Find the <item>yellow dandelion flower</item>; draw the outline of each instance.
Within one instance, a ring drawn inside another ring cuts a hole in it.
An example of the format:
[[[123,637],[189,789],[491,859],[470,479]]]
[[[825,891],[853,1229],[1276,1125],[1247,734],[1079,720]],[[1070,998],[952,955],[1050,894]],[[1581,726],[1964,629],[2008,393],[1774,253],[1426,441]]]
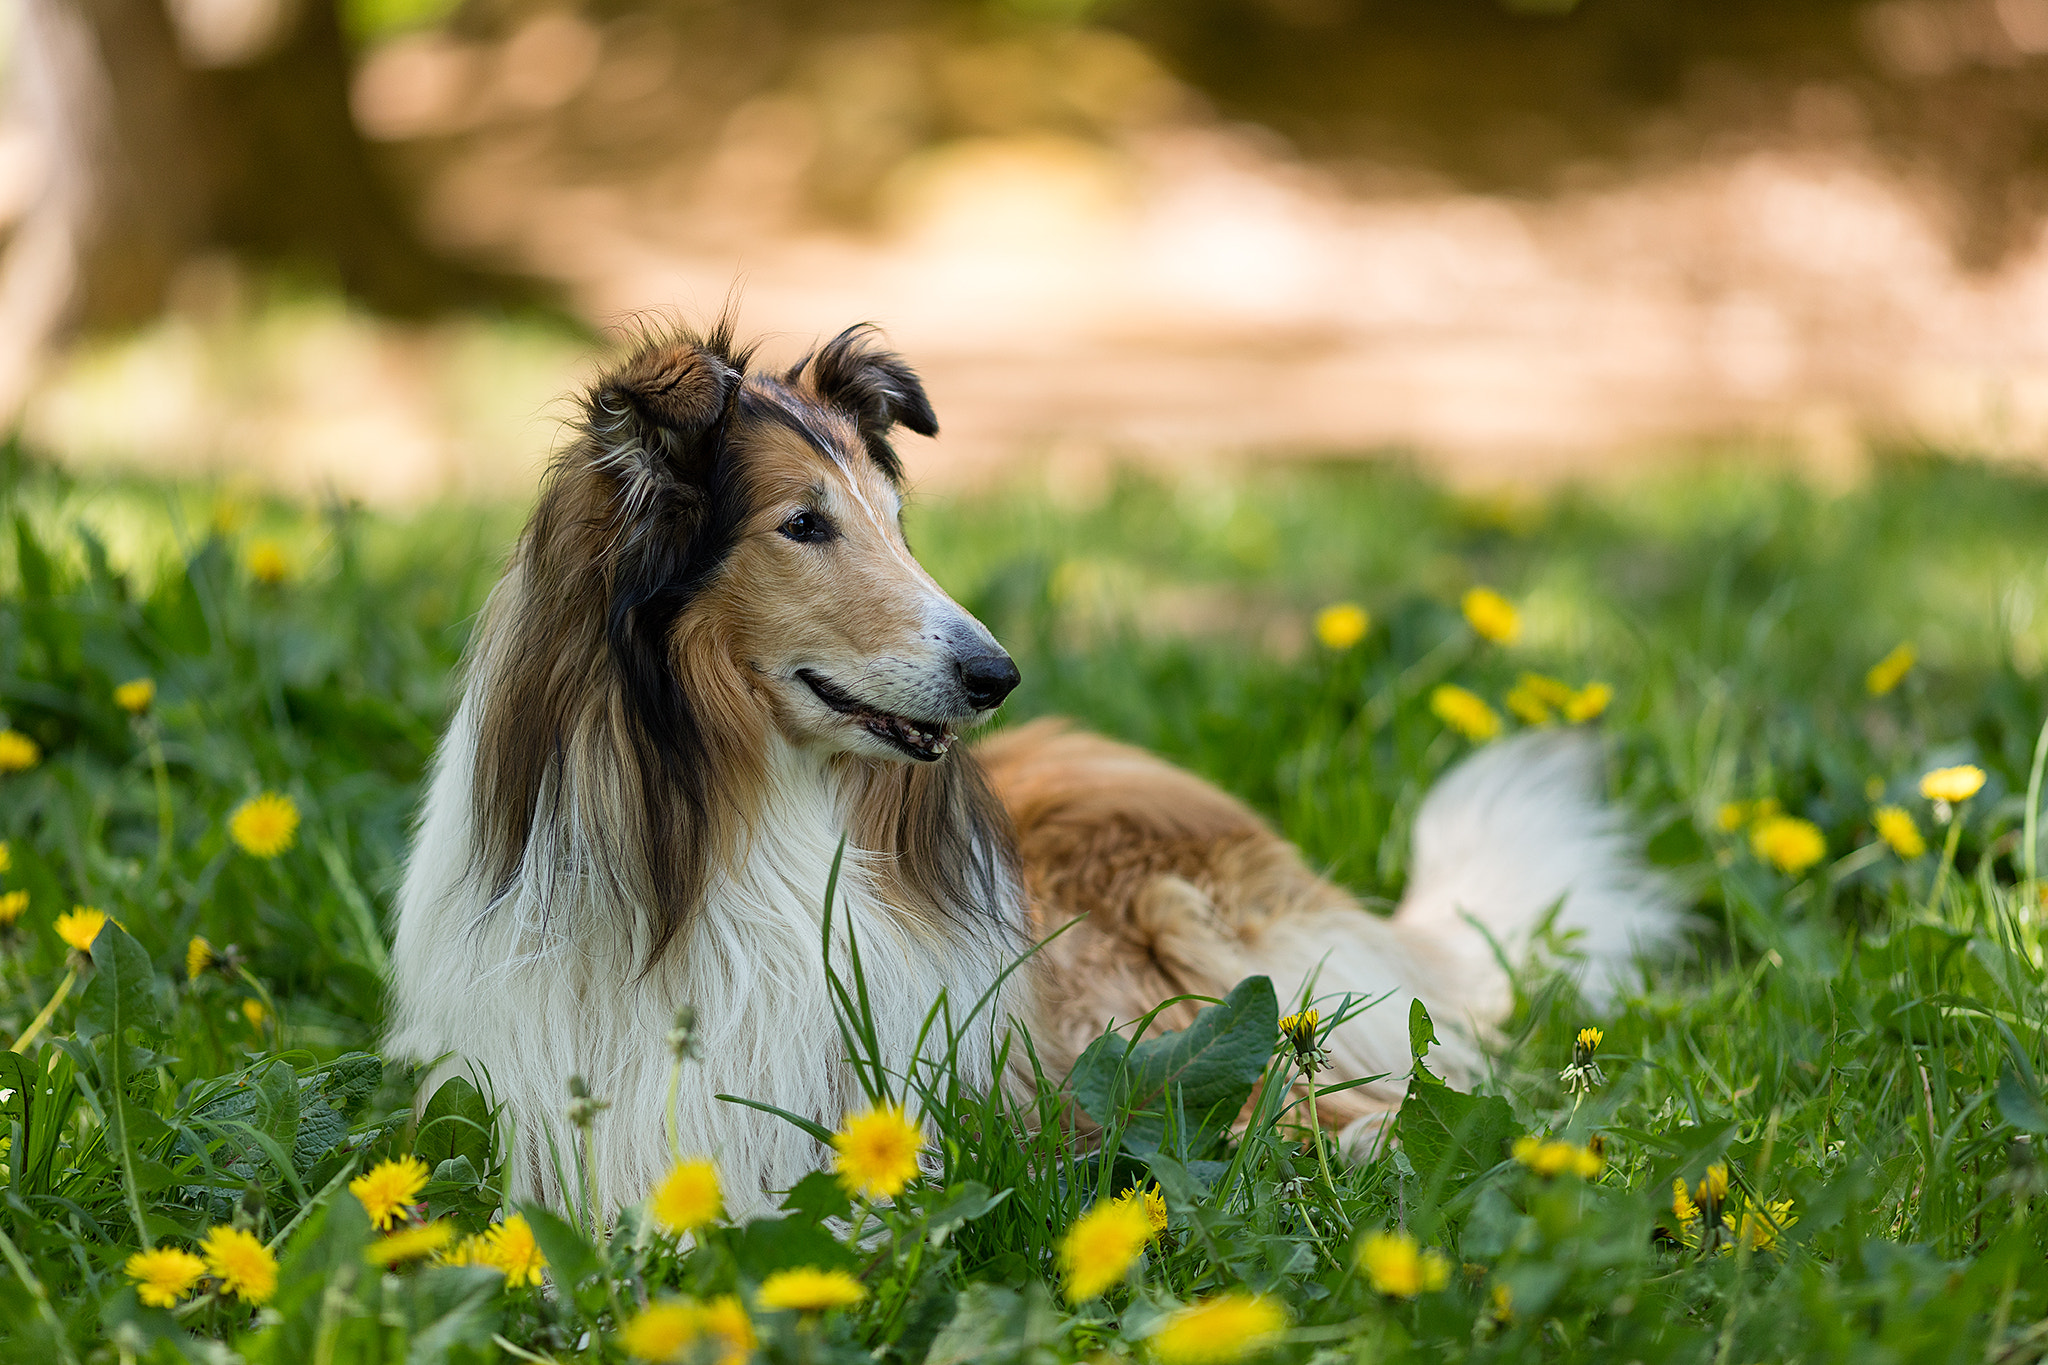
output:
[[[113,690],[113,697],[117,705],[132,714],[140,715],[150,707],[156,695],[156,685],[153,679],[145,676],[119,685]]]
[[[1504,1325],[1513,1322],[1515,1315],[1513,1309],[1513,1296],[1511,1286],[1503,1281],[1496,1281],[1491,1288],[1489,1296],[1488,1315],[1496,1322]]]
[[[1516,1162],[1545,1176],[1554,1175],[1561,1168],[1551,1165],[1548,1149],[1565,1144],[1549,1144],[1532,1135],[1524,1135],[1515,1139],[1511,1149],[1511,1155]]]
[[[7,841],[0,840],[0,875],[11,871],[11,849]]]
[[[256,542],[250,547],[247,558],[247,566],[252,578],[263,584],[274,586],[283,583],[291,570],[283,548],[274,540],[264,539]]]
[[[1689,1194],[1687,1185],[1683,1178],[1675,1178],[1673,1183],[1672,1204],[1673,1213],[1681,1224],[1698,1220],[1701,1216],[1700,1210]]]
[[[261,1031],[271,1020],[271,1012],[263,1002],[254,998],[246,998],[241,1002],[240,1011],[251,1027]]]
[[[1708,1167],[1704,1179],[1696,1186],[1695,1197],[1702,1203],[1710,1202],[1717,1205],[1725,1200],[1730,1184],[1729,1170],[1725,1163],[1714,1163]]]
[[[655,1362],[681,1361],[687,1349],[697,1341],[700,1333],[700,1314],[695,1305],[678,1299],[663,1299],[654,1302],[630,1319],[620,1333],[620,1343],[629,1355],[635,1358]]]
[[[1761,820],[1751,831],[1752,850],[1759,859],[1769,863],[1788,875],[1796,877],[1821,860],[1826,854],[1825,838],[1817,826],[1802,818],[1780,815]]]
[[[1596,1026],[1587,1026],[1578,1031],[1575,1040],[1575,1048],[1584,1050],[1589,1053],[1596,1051],[1604,1041],[1604,1031]]]
[[[12,929],[26,909],[29,901],[29,893],[24,888],[0,894],[0,930]]]
[[[1612,686],[1604,682],[1595,681],[1578,690],[1563,708],[1565,718],[1573,724],[1585,723],[1602,715],[1610,704],[1614,693]]]
[[[1554,721],[1555,715],[1547,704],[1531,690],[1524,685],[1519,683],[1504,696],[1504,702],[1508,709],[1526,724],[1534,726],[1548,725]]]
[[[820,1312],[852,1306],[867,1298],[867,1291],[859,1281],[843,1270],[826,1270],[813,1267],[801,1267],[773,1272],[761,1284],[758,1295],[761,1307],[773,1311]]]
[[[349,1189],[363,1205],[373,1226],[386,1229],[402,1217],[410,1206],[417,1202],[430,1173],[424,1161],[414,1155],[384,1161],[349,1182]]]
[[[124,1272],[135,1284],[138,1297],[144,1305],[159,1308],[173,1307],[208,1270],[205,1261],[189,1251],[168,1247],[134,1253],[125,1263]]]
[[[1878,808],[1873,814],[1873,822],[1879,836],[1899,858],[1910,861],[1923,855],[1927,849],[1925,840],[1911,814],[1900,806],[1888,805]]]
[[[391,1266],[445,1251],[455,1239],[455,1227],[446,1221],[437,1221],[403,1229],[380,1238],[365,1249],[365,1260],[372,1265]]]
[[[671,1233],[682,1234],[716,1221],[722,1210],[720,1183],[716,1165],[706,1157],[682,1160],[657,1184],[650,1197],[650,1212],[657,1223]]]
[[[272,792],[264,792],[238,805],[229,817],[229,833],[234,842],[252,856],[265,859],[274,858],[292,847],[301,817],[294,802],[287,796]]]
[[[1470,740],[1482,742],[1496,738],[1502,730],[1502,718],[1486,701],[1467,689],[1451,684],[1443,684],[1433,690],[1429,704],[1432,713],[1448,726]]]
[[[71,912],[59,915],[54,922],[55,931],[66,944],[82,953],[89,953],[94,942],[109,919],[103,911],[77,904]]]
[[[1298,1063],[1312,1074],[1327,1060],[1319,1044],[1320,1015],[1318,1009],[1308,1008],[1280,1019],[1278,1025],[1279,1031]]]
[[[1165,1233],[1169,1226],[1169,1215],[1163,1191],[1155,1184],[1141,1190],[1135,1185],[1116,1197],[1117,1204],[1133,1204],[1141,1207],[1148,1218],[1151,1237],[1155,1239]]]
[[[755,1348],[758,1340],[751,1319],[737,1296],[728,1294],[710,1300],[699,1308],[699,1325],[703,1335],[716,1343],[722,1348],[716,1358],[716,1365],[743,1365]]]
[[[1512,1156],[1518,1162],[1546,1179],[1569,1173],[1586,1180],[1596,1177],[1604,1167],[1604,1157],[1590,1148],[1560,1140],[1543,1140],[1526,1135],[1517,1139],[1511,1149]]]
[[[1567,706],[1578,693],[1571,686],[1556,678],[1531,672],[1523,672],[1519,677],[1516,686],[1547,708],[1561,710]]]
[[[12,729],[0,729],[0,773],[22,771],[32,768],[40,761],[41,749],[32,738]]]
[[[222,1281],[223,1289],[252,1304],[263,1304],[275,1293],[278,1275],[278,1263],[273,1252],[248,1231],[218,1225],[208,1231],[200,1244],[207,1270]]]
[[[1794,1200],[1788,1199],[1767,1202],[1763,1212],[1747,1208],[1738,1220],[1728,1214],[1723,1214],[1723,1225],[1735,1234],[1735,1241],[1754,1250],[1769,1251],[1776,1248],[1780,1233],[1799,1221],[1793,1210]]]
[[[483,1234],[483,1246],[478,1249],[475,1262],[498,1270],[506,1276],[508,1287],[539,1285],[547,1263],[534,1238],[530,1225],[523,1215],[514,1214]]]
[[[1324,607],[1315,618],[1314,627],[1317,638],[1327,648],[1338,651],[1349,649],[1361,641],[1369,631],[1370,615],[1355,603],[1343,602]]]
[[[1421,1249],[1413,1237],[1401,1231],[1370,1233],[1360,1245],[1356,1259],[1357,1265],[1366,1275],[1374,1291],[1388,1296],[1408,1298],[1443,1288],[1448,1281],[1449,1263],[1438,1251]]]
[[[1917,662],[1916,648],[1909,642],[1902,642],[1868,670],[1865,679],[1866,691],[1873,696],[1881,696],[1893,691]]]
[[[918,1157],[924,1146],[924,1133],[899,1106],[884,1104],[858,1115],[849,1115],[831,1141],[837,1153],[835,1167],[844,1186],[869,1198],[893,1198],[919,1172]]]
[[[185,960],[188,976],[188,982],[195,981],[212,966],[216,959],[212,945],[204,936],[194,936],[189,940]]]
[[[1920,781],[1920,792],[1926,799],[1958,803],[1968,799],[1980,790],[1986,779],[1986,773],[1975,765],[1960,765],[1931,771],[1925,774]]]
[[[1075,1221],[1061,1241],[1058,1257],[1069,1300],[1077,1303],[1096,1297],[1124,1279],[1128,1269],[1152,1237],[1151,1216],[1134,1202],[1111,1202],[1098,1205]]]
[[[1501,644],[1511,643],[1519,636],[1520,624],[1518,612],[1506,598],[1491,588],[1482,586],[1467,590],[1461,601],[1461,608],[1466,620],[1477,634],[1489,641]]]
[[[1287,1327],[1287,1317],[1282,1307],[1269,1296],[1241,1293],[1225,1293],[1175,1312],[1148,1342],[1152,1355],[1164,1365],[1227,1365],[1265,1348]]]
[[[456,1266],[488,1265],[489,1244],[485,1235],[473,1234],[456,1242],[436,1256],[436,1264]]]

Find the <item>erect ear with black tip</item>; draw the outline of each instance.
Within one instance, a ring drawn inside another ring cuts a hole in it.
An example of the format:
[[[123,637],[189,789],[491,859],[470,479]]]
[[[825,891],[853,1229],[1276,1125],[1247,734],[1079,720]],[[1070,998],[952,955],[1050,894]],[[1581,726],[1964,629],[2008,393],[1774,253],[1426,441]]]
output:
[[[844,331],[796,367],[787,378],[796,383],[807,371],[812,387],[822,400],[851,414],[874,459],[892,479],[900,478],[900,465],[886,438],[892,427],[899,424],[920,435],[936,436],[939,424],[918,375],[900,356],[879,346],[879,331],[870,324],[861,324]]]
[[[732,355],[722,336],[703,343],[690,336],[647,344],[594,386],[588,404],[590,429],[611,451],[624,452],[637,445],[657,468],[649,470],[689,478],[696,473],[708,439],[722,429],[743,377],[744,357]]]

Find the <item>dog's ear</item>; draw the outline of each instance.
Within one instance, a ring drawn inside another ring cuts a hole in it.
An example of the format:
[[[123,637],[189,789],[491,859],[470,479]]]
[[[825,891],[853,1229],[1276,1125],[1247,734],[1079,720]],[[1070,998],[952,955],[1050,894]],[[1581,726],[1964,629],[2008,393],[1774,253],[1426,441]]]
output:
[[[746,357],[735,353],[723,328],[709,340],[683,336],[649,342],[594,386],[587,402],[589,427],[611,459],[639,457],[648,463],[647,473],[701,482],[706,462],[726,424],[743,379]]]
[[[797,383],[807,372],[813,389],[823,401],[851,414],[873,458],[893,480],[901,477],[900,465],[887,437],[892,428],[899,424],[924,437],[938,434],[938,420],[917,374],[901,357],[879,345],[879,331],[871,324],[859,324],[841,333],[791,371],[788,382]]]

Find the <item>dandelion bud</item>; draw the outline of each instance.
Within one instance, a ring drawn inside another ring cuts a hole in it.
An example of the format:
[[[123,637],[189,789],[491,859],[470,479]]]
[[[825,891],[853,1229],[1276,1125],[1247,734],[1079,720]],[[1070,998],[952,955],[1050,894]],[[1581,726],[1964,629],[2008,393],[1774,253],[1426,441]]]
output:
[[[571,1124],[580,1129],[587,1129],[594,1120],[597,1114],[609,1107],[609,1103],[592,1097],[584,1078],[573,1074],[569,1081],[571,1099],[566,1116]]]
[[[1328,1053],[1318,1046],[1320,1020],[1319,1011],[1310,1008],[1279,1020],[1279,1029],[1283,1039],[1305,1074],[1311,1077],[1319,1070],[1328,1065]]]
[[[1559,1078],[1569,1092],[1583,1094],[1605,1081],[1604,1074],[1594,1058],[1604,1038],[1603,1031],[1596,1027],[1581,1028],[1575,1039],[1571,1063],[1559,1073]]]

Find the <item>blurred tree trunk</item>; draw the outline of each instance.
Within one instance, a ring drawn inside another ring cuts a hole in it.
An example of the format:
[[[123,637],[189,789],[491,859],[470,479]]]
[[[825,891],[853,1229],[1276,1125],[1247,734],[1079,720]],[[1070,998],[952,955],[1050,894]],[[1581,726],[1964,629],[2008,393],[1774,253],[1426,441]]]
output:
[[[0,261],[0,422],[17,412],[38,354],[61,332],[133,324],[159,312],[178,266],[196,255],[216,251],[330,280],[361,303],[388,314],[417,318],[454,306],[515,302],[532,298],[529,285],[451,262],[423,242],[353,123],[348,104],[349,56],[334,0],[283,0],[276,32],[243,62],[208,67],[188,59],[163,0],[24,0],[15,74],[17,92],[46,147],[49,171],[38,201],[16,228]]]

